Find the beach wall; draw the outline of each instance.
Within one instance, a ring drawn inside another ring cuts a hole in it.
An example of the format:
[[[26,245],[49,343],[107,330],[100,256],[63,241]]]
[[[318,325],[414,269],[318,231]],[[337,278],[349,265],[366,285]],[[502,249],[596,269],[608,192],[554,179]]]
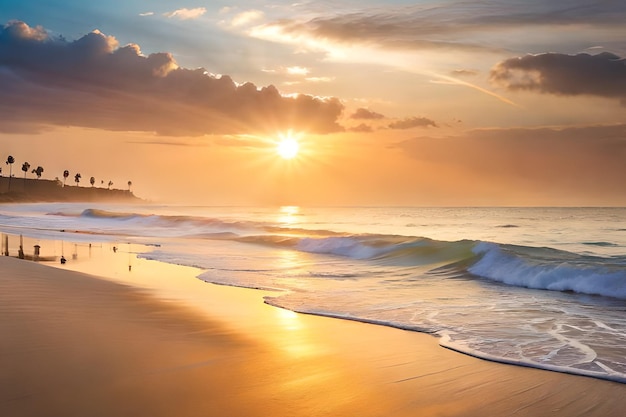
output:
[[[36,179],[13,177],[0,177],[0,202],[52,202],[75,201],[141,201],[129,190],[111,189],[87,186],[87,187],[65,184],[56,180]]]

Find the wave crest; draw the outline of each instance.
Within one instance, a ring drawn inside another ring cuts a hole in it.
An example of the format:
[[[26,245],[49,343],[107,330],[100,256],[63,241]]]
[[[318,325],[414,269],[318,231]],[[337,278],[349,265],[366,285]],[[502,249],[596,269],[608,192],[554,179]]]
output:
[[[480,256],[479,260],[468,268],[469,272],[478,276],[509,285],[537,289],[560,291],[571,291],[579,293],[626,299],[626,268],[619,262],[609,263],[606,258],[583,256],[547,248],[527,248],[508,245],[500,245],[482,242],[474,247],[474,252]]]

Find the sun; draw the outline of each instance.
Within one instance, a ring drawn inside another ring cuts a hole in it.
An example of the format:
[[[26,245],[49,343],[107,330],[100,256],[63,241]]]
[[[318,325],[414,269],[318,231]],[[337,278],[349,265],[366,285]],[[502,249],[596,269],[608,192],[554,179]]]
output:
[[[281,137],[276,149],[279,156],[287,160],[295,158],[298,154],[299,150],[299,145],[298,141],[294,138],[290,136],[284,136],[286,137]]]

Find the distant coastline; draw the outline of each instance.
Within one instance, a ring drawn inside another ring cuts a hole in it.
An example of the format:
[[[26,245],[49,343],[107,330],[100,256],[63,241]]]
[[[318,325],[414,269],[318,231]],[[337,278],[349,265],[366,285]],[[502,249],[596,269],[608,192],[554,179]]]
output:
[[[18,177],[0,177],[0,203],[60,202],[141,202],[143,200],[136,196],[129,190],[102,188],[93,186],[87,187],[64,185],[61,181],[55,180],[20,178]],[[11,183],[9,192],[9,179]]]

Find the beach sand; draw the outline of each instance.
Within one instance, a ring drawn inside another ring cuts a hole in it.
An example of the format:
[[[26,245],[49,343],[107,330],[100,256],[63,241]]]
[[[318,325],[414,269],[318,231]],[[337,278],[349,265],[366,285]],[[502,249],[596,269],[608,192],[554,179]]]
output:
[[[199,270],[135,258],[131,249],[114,253],[106,243],[96,248],[83,248],[66,265],[39,263],[0,256],[0,416],[152,416],[186,417],[191,416],[471,416],[619,416],[626,407],[626,385],[601,380],[484,361],[442,348],[433,336],[362,323],[293,313],[263,304],[265,292],[207,284],[195,278]]]

